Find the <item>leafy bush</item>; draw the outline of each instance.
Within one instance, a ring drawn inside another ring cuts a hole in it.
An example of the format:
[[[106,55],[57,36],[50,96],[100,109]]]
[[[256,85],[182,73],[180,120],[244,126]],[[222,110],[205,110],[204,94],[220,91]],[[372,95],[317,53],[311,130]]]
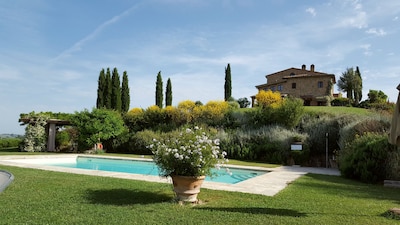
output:
[[[390,123],[388,119],[383,117],[372,118],[368,117],[356,118],[353,117],[353,121],[349,123],[344,126],[339,130],[339,134],[340,138],[339,137],[338,144],[341,150],[343,149],[356,138],[357,135],[362,135],[365,133],[371,132],[384,134],[388,131],[390,127]]]
[[[347,98],[339,97],[331,101],[331,105],[334,106],[351,106],[352,104],[352,100]]]
[[[15,148],[19,146],[22,142],[22,138],[17,138],[11,137],[13,138],[9,137],[11,138],[0,138],[0,148]]]
[[[125,132],[126,127],[124,126],[124,122],[119,112],[110,110],[102,109],[93,109],[91,113],[87,110],[77,112],[72,116],[71,121],[76,128],[79,134],[78,137],[78,145],[79,149],[84,150],[91,149],[93,145],[99,142],[103,142],[104,148],[110,148],[113,146],[108,142],[112,143],[112,139],[113,139]]]
[[[289,128],[293,128],[298,125],[302,116],[303,116],[304,112],[303,100],[298,98],[285,98],[280,106],[276,109],[275,110],[275,114],[276,122],[285,126]]]
[[[385,179],[387,172],[386,163],[387,165],[389,153],[393,147],[388,142],[388,138],[386,134],[367,133],[361,136],[357,135],[354,141],[348,144],[345,148],[340,151],[339,160],[339,168],[342,175],[348,178],[361,180],[361,181],[369,183],[376,183]]]
[[[302,140],[306,140],[307,136],[280,126],[274,125],[266,126],[256,129],[246,129],[236,130],[229,132],[220,131],[219,136],[221,143],[221,149],[227,151],[229,158],[248,160],[257,160],[272,163],[286,163],[287,160],[291,153],[290,148],[292,141],[296,138]]]

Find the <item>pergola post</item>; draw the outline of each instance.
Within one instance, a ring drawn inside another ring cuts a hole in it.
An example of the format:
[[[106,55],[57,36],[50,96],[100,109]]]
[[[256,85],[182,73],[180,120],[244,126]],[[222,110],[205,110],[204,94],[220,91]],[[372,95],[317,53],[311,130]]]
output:
[[[48,123],[48,136],[47,147],[47,151],[55,151],[55,144],[56,128],[56,124],[54,123]]]

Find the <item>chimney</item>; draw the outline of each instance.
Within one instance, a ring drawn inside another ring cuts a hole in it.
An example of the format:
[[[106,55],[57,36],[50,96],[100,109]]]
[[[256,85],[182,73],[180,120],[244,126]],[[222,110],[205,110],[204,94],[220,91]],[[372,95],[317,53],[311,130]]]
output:
[[[306,65],[304,63],[302,66],[302,70],[306,70]]]
[[[314,72],[315,67],[314,64],[311,64],[310,69],[311,72]]]

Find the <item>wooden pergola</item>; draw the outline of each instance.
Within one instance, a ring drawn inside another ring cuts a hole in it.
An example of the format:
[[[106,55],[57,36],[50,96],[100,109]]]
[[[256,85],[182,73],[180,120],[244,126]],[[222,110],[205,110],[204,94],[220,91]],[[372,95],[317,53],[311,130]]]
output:
[[[62,126],[71,125],[71,122],[67,120],[52,119],[48,119],[46,122],[47,145],[47,151],[55,151],[55,142],[56,128],[58,125],[58,127]],[[28,118],[23,118],[19,120],[21,126],[29,124],[34,124],[35,122],[35,120]]]

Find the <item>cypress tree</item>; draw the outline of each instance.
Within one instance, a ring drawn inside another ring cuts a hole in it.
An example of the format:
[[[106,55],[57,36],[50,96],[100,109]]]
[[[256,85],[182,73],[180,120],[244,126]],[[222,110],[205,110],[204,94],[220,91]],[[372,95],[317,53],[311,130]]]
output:
[[[123,75],[121,91],[121,98],[122,104],[121,108],[122,112],[126,112],[129,110],[130,102],[130,93],[128,81],[128,76],[126,71],[124,71]]]
[[[121,90],[120,81],[120,77],[118,73],[117,68],[114,68],[112,74],[112,80],[111,99],[111,108],[117,111],[121,112],[121,108],[122,104],[121,99]]]
[[[111,109],[111,96],[112,88],[111,75],[110,70],[108,67],[107,70],[105,78],[105,82],[104,99],[104,107],[107,109]]]
[[[228,101],[231,97],[231,88],[232,90],[231,81],[231,73],[230,64],[228,63],[227,67],[225,69],[225,83],[224,88],[225,92],[224,93],[224,97],[225,101]]]
[[[96,107],[97,108],[103,108],[104,106],[104,98],[105,84],[106,86],[105,79],[105,74],[104,67],[100,72],[98,80],[97,98]]]
[[[167,81],[166,92],[166,106],[171,106],[172,104],[172,86],[170,78],[169,77]]]
[[[163,86],[161,74],[161,71],[159,71],[157,76],[156,85],[155,101],[155,105],[156,105],[160,108],[164,107],[163,106]]]
[[[355,78],[354,85],[354,96],[356,105],[358,105],[362,98],[362,79],[360,71],[358,65],[356,68],[355,75],[354,80]]]

